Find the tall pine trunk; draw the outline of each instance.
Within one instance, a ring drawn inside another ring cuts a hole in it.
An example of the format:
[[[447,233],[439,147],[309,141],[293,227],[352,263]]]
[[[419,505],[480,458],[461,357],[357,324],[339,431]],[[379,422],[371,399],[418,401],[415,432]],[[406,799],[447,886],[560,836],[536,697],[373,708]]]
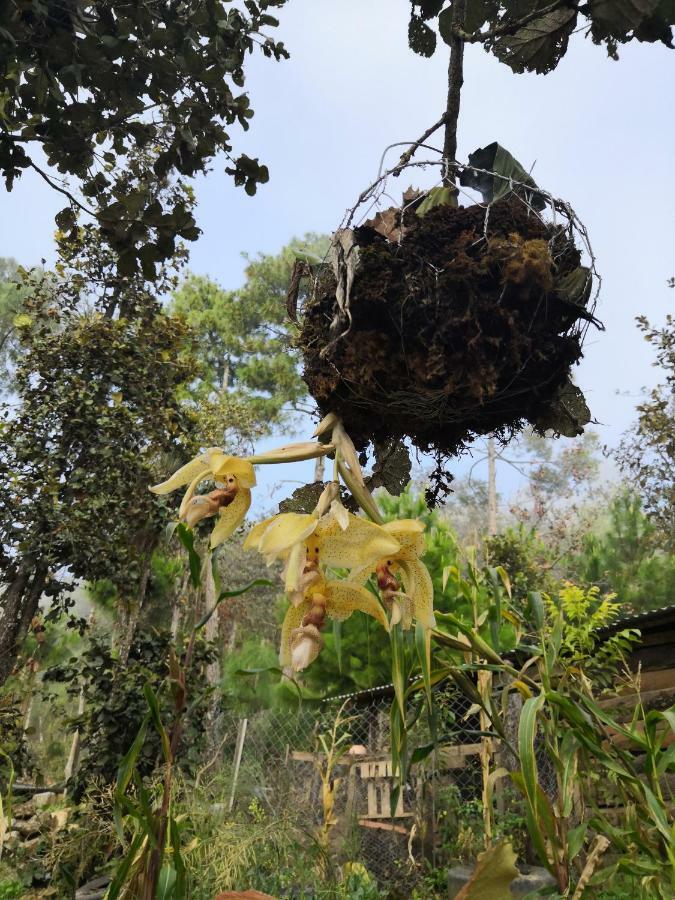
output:
[[[38,611],[39,601],[47,581],[48,567],[43,563],[26,559],[20,564],[13,577],[6,586],[0,600],[0,685],[4,683],[13,672],[21,646],[27,634],[32,620]]]

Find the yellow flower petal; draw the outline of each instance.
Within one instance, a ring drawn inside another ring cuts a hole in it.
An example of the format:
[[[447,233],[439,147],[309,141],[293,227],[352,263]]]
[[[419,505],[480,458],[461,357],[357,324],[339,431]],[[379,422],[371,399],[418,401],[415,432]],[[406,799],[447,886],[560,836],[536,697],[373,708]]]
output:
[[[189,507],[190,503],[194,496],[196,488],[199,483],[207,478],[212,477],[209,468],[196,475],[189,485],[181,501],[179,509],[179,518],[184,518]]]
[[[263,520],[252,528],[246,537],[243,544],[244,549],[248,550],[253,549],[258,549],[262,537],[267,528],[274,520],[277,516],[273,516]]]
[[[425,565],[418,560],[401,560],[399,563],[407,595],[412,599],[414,618],[427,628],[434,628],[436,624],[433,608],[433,583]]]
[[[397,552],[400,546],[396,540],[381,527],[364,519],[348,513],[348,525],[344,532],[339,521],[331,514],[321,519],[315,535],[319,542],[322,564],[335,567],[360,568],[373,564],[381,558]]]
[[[401,547],[400,557],[406,559],[415,559],[423,555],[425,551],[425,542],[424,535],[425,525],[418,520],[412,519],[405,519],[403,520],[397,520],[386,523],[382,527],[395,538],[400,543]]]
[[[274,517],[261,538],[258,546],[261,553],[268,557],[273,558],[291,549],[293,545],[303,541],[316,530],[318,520],[316,516],[306,514],[290,513],[283,513]]]
[[[349,513],[342,504],[339,499],[335,498],[330,505],[330,511],[331,513],[342,529],[344,531],[349,527]]]
[[[307,555],[306,546],[304,542],[297,542],[291,549],[287,562],[284,576],[285,580],[285,590],[289,595],[298,590]]]
[[[292,659],[291,654],[290,638],[293,630],[301,626],[302,620],[307,613],[309,612],[311,605],[308,601],[305,601],[297,607],[291,604],[286,612],[282,626],[279,659],[282,668],[290,667]]]
[[[303,461],[308,460],[327,455],[333,448],[332,444],[324,444],[316,442],[303,442],[283,446],[251,457],[251,461],[256,464],[268,464]]]
[[[149,488],[153,493],[161,495],[170,493],[180,487],[191,482],[203,474],[207,474],[210,470],[210,466],[209,461],[213,453],[220,452],[219,448],[211,448],[207,451],[180,468],[167,480],[155,486]]]
[[[355,611],[360,611],[375,618],[388,632],[389,623],[383,608],[371,592],[359,585],[350,582],[334,581],[327,581],[324,587],[324,592],[327,600],[326,609],[327,613],[330,617],[339,621],[345,620]]]
[[[210,544],[211,550],[229,538],[243,521],[251,504],[251,495],[250,490],[241,487],[231,504],[220,509],[217,522],[211,534]]]

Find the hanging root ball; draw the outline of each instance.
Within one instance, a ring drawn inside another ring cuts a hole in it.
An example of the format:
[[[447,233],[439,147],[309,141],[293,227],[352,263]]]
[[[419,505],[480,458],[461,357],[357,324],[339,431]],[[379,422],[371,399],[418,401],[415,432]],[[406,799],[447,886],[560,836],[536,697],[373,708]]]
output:
[[[489,207],[437,205],[420,217],[413,208],[389,210],[363,226],[335,234],[331,263],[322,267],[303,311],[299,341],[304,358],[304,379],[323,413],[336,412],[357,444],[409,437],[418,448],[451,456],[459,452],[477,435],[493,433],[505,438],[529,422],[536,428],[571,435],[579,433],[590,418],[582,395],[569,381],[570,368],[582,357],[581,344],[587,321],[595,321],[586,308],[591,294],[591,273],[583,266],[570,229],[545,223],[514,194]]]

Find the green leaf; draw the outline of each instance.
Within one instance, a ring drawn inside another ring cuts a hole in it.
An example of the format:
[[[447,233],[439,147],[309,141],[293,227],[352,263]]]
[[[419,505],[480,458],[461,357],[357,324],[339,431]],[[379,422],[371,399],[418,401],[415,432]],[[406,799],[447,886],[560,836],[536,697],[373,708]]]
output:
[[[424,21],[421,17],[413,13],[410,18],[408,32],[408,42],[411,49],[416,53],[427,58],[432,56],[436,48],[437,39],[436,34]]]
[[[537,729],[537,717],[542,708],[545,701],[544,693],[537,696],[527,699],[523,705],[520,718],[518,733],[518,744],[524,789],[528,802],[532,809],[536,809],[537,799],[538,773],[534,746]]]
[[[107,890],[105,896],[106,900],[118,900],[118,899],[127,879],[127,876],[145,839],[144,833],[142,831],[135,835],[126,854],[118,865],[115,871],[115,875]]]
[[[410,766],[414,765],[422,761],[430,755],[434,750],[436,746],[435,742],[423,746],[417,747],[412,753],[410,757]]]
[[[423,19],[427,20],[433,18],[439,14],[446,0],[415,0],[417,1],[413,4],[420,7],[420,13]]]
[[[535,591],[529,591],[527,595],[528,606],[527,611],[528,617],[530,617],[537,631],[541,631],[544,626],[545,618],[545,609],[541,592]]]
[[[143,686],[143,690],[150,712],[154,726],[160,738],[165,762],[171,763],[171,754],[169,737],[162,722],[158,699],[149,681],[146,681]]]
[[[569,38],[575,28],[577,15],[576,10],[568,7],[561,7],[529,22],[513,34],[497,38],[492,46],[492,51],[499,60],[505,63],[516,73],[532,71],[544,74],[554,69],[566,52]]]
[[[580,266],[558,280],[555,285],[556,293],[563,299],[568,302],[585,308],[590,298],[592,289],[592,278],[591,271],[588,267]]]
[[[144,718],[132,744],[120,763],[115,786],[115,792],[116,804],[122,799],[133,776],[137,760],[145,741],[150,718],[149,712]],[[120,841],[124,840],[121,818],[115,809],[115,825]]]
[[[431,673],[430,668],[431,664],[430,647],[430,642],[431,636],[429,630],[422,625],[421,623],[417,622],[415,628],[415,645],[419,664],[421,669],[428,711],[432,711]]]
[[[176,900],[184,900],[186,897],[186,870],[181,851],[181,830],[177,821],[172,816],[169,823],[169,836],[172,848],[174,867],[176,872],[175,893]]]
[[[663,804],[657,798],[646,784],[642,786],[646,800],[649,812],[659,831],[665,839],[668,845],[672,844],[673,838],[668,820],[668,814]]]
[[[433,208],[443,205],[453,207],[457,207],[458,203],[457,198],[457,192],[456,188],[447,186],[438,186],[431,189],[427,194],[425,198],[416,209],[416,215],[422,217]]]
[[[545,208],[546,202],[533,179],[510,153],[496,141],[486,147],[480,148],[469,155],[469,166],[460,173],[460,185],[480,191],[485,203],[492,203],[512,192],[519,194],[537,211]]]
[[[581,824],[569,830],[567,838],[568,844],[568,859],[571,863],[575,859],[583,846],[587,830],[588,830],[588,823],[582,822]]]
[[[221,592],[212,608],[205,613],[203,617],[199,620],[195,626],[195,630],[199,630],[207,623],[218,607],[225,599],[236,597],[241,595],[258,586],[269,587],[274,587],[273,582],[266,579],[255,579],[242,588]]]
[[[588,7],[588,13],[593,22],[594,32],[625,39],[628,33],[638,28],[659,9],[660,0],[589,0]]]
[[[335,652],[337,660],[339,674],[343,674],[342,649],[342,622],[334,618],[332,625]]]
[[[201,583],[201,559],[194,547],[194,533],[186,524],[181,522],[176,526],[176,533],[181,543],[187,551],[189,560],[190,576],[193,587],[198,588]]]
[[[174,896],[174,890],[176,885],[177,875],[175,868],[171,863],[165,863],[162,867],[160,871],[157,884],[156,895],[157,900],[168,900]]]
[[[489,0],[467,0],[466,5],[464,28],[467,32],[472,33],[479,31],[488,19],[489,13]]]

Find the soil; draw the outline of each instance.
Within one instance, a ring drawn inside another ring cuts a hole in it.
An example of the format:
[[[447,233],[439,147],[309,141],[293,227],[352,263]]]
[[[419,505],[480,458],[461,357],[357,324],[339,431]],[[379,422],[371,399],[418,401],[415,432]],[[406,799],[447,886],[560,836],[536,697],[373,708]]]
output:
[[[407,437],[421,450],[451,456],[461,451],[475,436],[492,433],[504,439],[524,426],[550,419],[551,406],[574,364],[582,357],[580,317],[589,318],[585,310],[559,291],[561,279],[580,268],[580,255],[568,230],[543,223],[513,196],[492,205],[487,222],[484,206],[437,206],[421,217],[407,209],[404,221],[397,210],[396,225],[403,230],[401,240],[389,240],[368,224],[354,230],[361,257],[350,295],[351,326],[347,334],[332,342],[330,327],[336,315],[336,278],[330,265],[323,268],[304,307],[299,342],[304,358],[304,378],[321,411],[339,414],[356,445]]]

